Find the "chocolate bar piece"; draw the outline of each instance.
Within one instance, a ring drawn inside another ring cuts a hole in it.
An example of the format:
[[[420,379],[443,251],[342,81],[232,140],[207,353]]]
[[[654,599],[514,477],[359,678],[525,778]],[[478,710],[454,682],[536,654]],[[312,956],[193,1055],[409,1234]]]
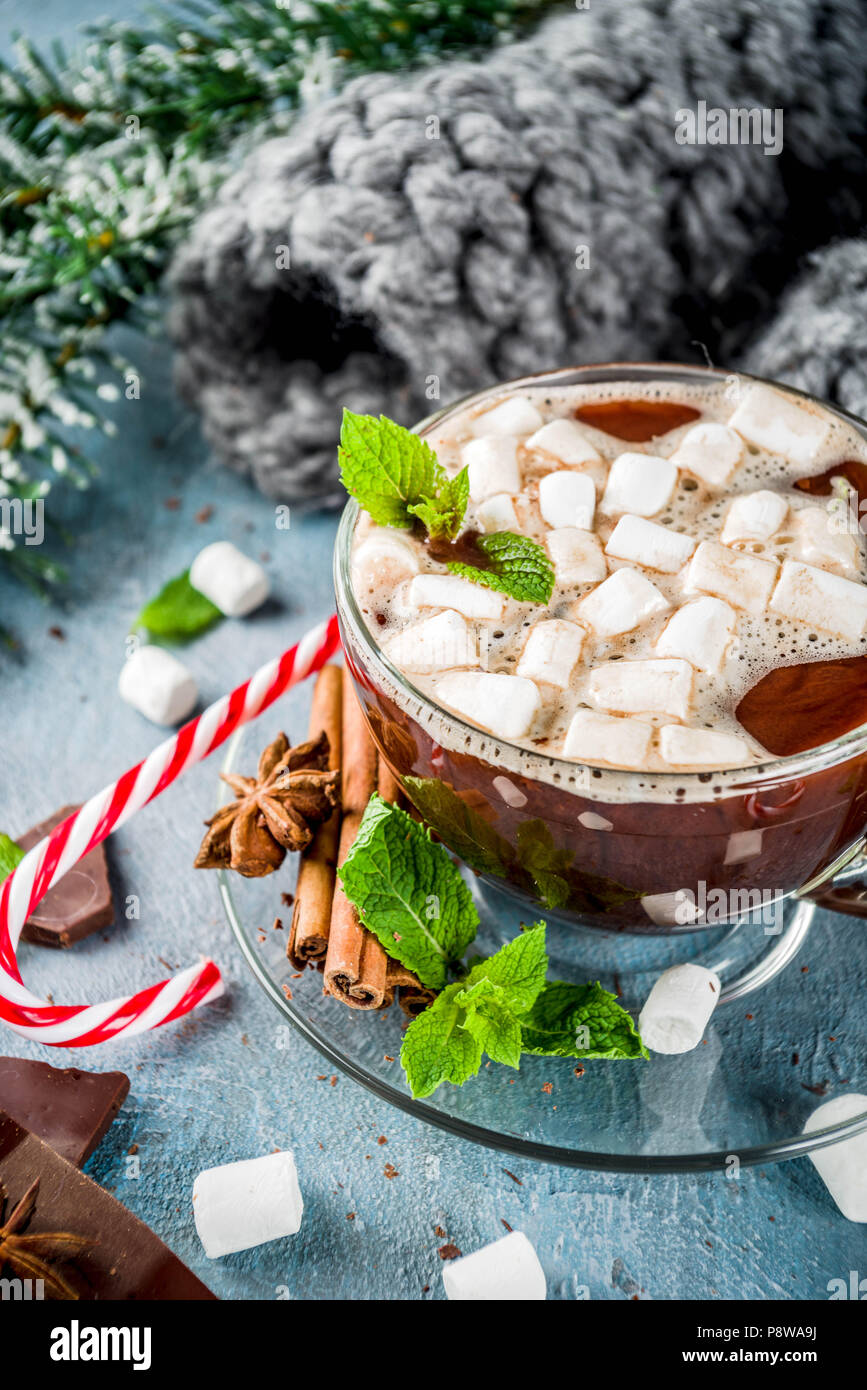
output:
[[[25,940],[52,947],[65,947],[99,929],[112,924],[114,913],[104,844],[99,844],[69,870],[48,892],[25,923],[22,936]],[[46,820],[16,839],[22,849],[29,850],[78,807],[74,805],[66,805]]]
[[[34,1210],[21,1235],[67,1232],[94,1242],[87,1249],[62,1263],[62,1274],[82,1299],[123,1300],[212,1300],[216,1296],[185,1266],[153,1232],[109,1194],[33,1134],[0,1111],[0,1179],[5,1193],[7,1216],[38,1178]]]
[[[81,1167],[106,1133],[129,1091],[129,1078],[121,1072],[91,1073],[74,1068],[58,1069],[40,1061],[11,1057],[0,1057],[0,1107],[18,1123],[48,1144],[72,1164]]]

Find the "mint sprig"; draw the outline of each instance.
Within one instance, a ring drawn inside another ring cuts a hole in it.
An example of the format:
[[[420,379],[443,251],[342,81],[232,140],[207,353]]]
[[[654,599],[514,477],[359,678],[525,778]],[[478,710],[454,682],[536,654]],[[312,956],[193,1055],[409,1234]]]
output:
[[[511,847],[486,819],[447,783],[434,778],[407,777],[403,779],[404,790],[428,825],[452,846],[461,859],[478,872],[491,874],[504,879],[512,856]]]
[[[406,1030],[401,1049],[401,1061],[414,1098],[425,1098],[445,1080],[459,1085],[478,1073],[485,1052],[493,1060],[518,1068],[522,1049],[521,1017],[543,987],[547,960],[544,947],[545,927],[541,926],[516,938],[487,960],[477,961],[464,981],[449,985]]]
[[[441,537],[451,540],[459,533],[465,515],[469,497],[469,477],[467,467],[462,468],[454,478],[449,478],[437,463],[436,495],[409,506],[407,511],[420,520],[433,540]]]
[[[408,529],[416,518],[422,522],[431,537],[453,539],[459,532],[466,510],[468,498],[468,476],[465,468],[452,480],[436,459],[436,455],[423,438],[383,416],[360,415],[344,409],[338,455],[342,480],[346,489],[379,525]]]
[[[415,1018],[405,1033],[401,1048],[400,1059],[413,1096],[418,1099],[430,1096],[444,1080],[460,1085],[478,1073],[483,1055],[482,1043],[464,1025],[465,1011],[456,998],[462,991],[462,985],[452,984],[442,991],[428,1008]]]
[[[446,567],[451,573],[505,594],[518,601],[547,605],[553,592],[555,577],[554,570],[543,547],[531,538],[506,531],[478,537],[476,545],[488,562],[486,569],[457,561],[449,562]]]
[[[431,841],[429,833],[405,812],[374,794],[367,806],[356,840],[338,872],[346,896],[355,906],[364,925],[374,933],[388,954],[416,973],[424,985],[439,990],[446,984],[449,964],[459,961],[477,932],[478,916],[471,894],[444,847]]]
[[[598,983],[577,984],[557,980],[546,985],[523,1020],[523,1050],[537,1055],[609,1060],[648,1057],[648,1052],[630,1015],[617,1002],[616,998]]]
[[[189,576],[191,571],[187,570],[166,583],[156,596],[143,607],[135,620],[134,628],[145,628],[150,636],[173,644],[188,641],[202,633],[223,617],[222,613],[210,600],[192,586]]]
[[[476,933],[479,921],[472,897],[448,851],[404,811],[374,793],[369,802],[353,847],[338,872],[346,895],[389,955],[416,973],[424,985],[439,992],[432,1004],[410,1023],[403,1040],[401,1059],[413,1096],[427,1097],[444,1081],[460,1084],[477,1074],[484,1056],[517,1069],[523,1054],[613,1059],[648,1056],[629,1014],[598,984],[547,983],[546,925],[542,921],[525,930],[490,957],[460,962]],[[534,880],[554,898],[562,881],[557,871],[565,866],[540,822],[529,822],[524,848],[533,847]]]
[[[530,876],[537,893],[545,906],[554,910],[566,905],[571,895],[570,883],[565,876],[573,856],[568,850],[557,849],[550,830],[543,820],[537,818],[519,824],[516,835],[519,863]]]

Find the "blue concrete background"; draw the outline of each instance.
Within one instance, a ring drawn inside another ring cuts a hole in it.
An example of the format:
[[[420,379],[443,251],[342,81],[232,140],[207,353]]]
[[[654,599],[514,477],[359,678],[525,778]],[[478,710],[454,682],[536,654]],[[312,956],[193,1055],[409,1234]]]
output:
[[[88,1170],[168,1242],[222,1298],[409,1299],[442,1297],[440,1247],[446,1238],[467,1252],[503,1234],[503,1222],[528,1234],[539,1252],[553,1298],[742,1299],[826,1298],[828,1280],[867,1270],[864,1229],[842,1219],[807,1159],[744,1172],[737,1182],[706,1176],[626,1178],[530,1164],[458,1141],[394,1111],[343,1077],[322,1079],[323,1060],[295,1034],[288,1037],[240,957],[222,914],[214,877],[190,871],[201,820],[215,803],[216,762],[199,766],[112,839],[110,854],[116,902],[136,894],[142,914],[62,954],[25,947],[21,964],[29,985],[62,1001],[95,1001],[151,981],[207,952],[219,959],[229,985],[227,997],[184,1022],[129,1043],[76,1054],[49,1050],[4,1033],[3,1050],[66,1064],[126,1069],[132,1093]],[[337,519],[327,515],[293,515],[290,532],[276,530],[272,505],[210,461],[196,426],[172,395],[166,346],[131,341],[122,333],[118,340],[143,367],[142,400],[113,406],[119,437],[99,446],[100,478],[87,494],[56,493],[50,513],[73,530],[69,582],[57,604],[46,605],[0,576],[0,618],[21,644],[0,658],[3,768],[0,827],[16,834],[63,802],[86,797],[151,749],[162,735],[119,701],[115,688],[126,632],[138,608],[208,540],[228,537],[253,555],[266,556],[276,598],[250,620],[220,626],[184,654],[208,703],[330,611],[330,549]],[[194,1230],[190,1197],[194,1175],[205,1166],[266,1153],[274,1147],[294,1148],[307,1210],[299,1235],[215,1262],[205,1259]],[[34,6],[0,0],[0,43],[15,26],[44,39],[109,9],[129,20],[137,6],[64,0]],[[306,695],[262,726],[263,743],[281,723],[296,735],[303,731]],[[206,504],[215,508],[210,522],[193,519]]]

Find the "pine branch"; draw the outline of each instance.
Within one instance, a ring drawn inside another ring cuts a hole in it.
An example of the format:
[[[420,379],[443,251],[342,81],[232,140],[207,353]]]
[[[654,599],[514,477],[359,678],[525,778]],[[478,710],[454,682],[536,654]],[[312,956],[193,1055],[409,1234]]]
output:
[[[312,89],[331,91],[356,74],[423,63],[461,47],[480,49],[522,29],[556,0],[342,0],[232,0],[221,5],[185,0],[157,9],[143,26],[108,21],[86,28],[83,52],[71,55],[56,41],[47,54],[19,38],[14,65],[0,60],[0,498],[36,485],[43,495],[58,474],[83,487],[94,468],[85,454],[69,447],[70,429],[114,430],[102,407],[119,393],[104,377],[106,365],[122,376],[130,365],[106,354],[101,339],[110,325],[141,313],[184,229],[224,176],[244,139],[287,130],[294,112]],[[59,577],[59,569],[0,528],[0,563],[39,588]]]

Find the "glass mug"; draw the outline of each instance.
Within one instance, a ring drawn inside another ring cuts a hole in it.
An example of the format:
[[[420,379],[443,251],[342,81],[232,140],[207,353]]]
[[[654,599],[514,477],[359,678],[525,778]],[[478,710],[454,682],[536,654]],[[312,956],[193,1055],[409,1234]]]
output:
[[[432,702],[387,660],[361,614],[350,580],[351,543],[359,508],[351,499],[343,512],[335,549],[335,582],[338,614],[346,659],[373,738],[412,803],[442,841],[490,885],[511,892],[525,911],[591,927],[633,933],[694,931],[733,920],[794,896],[867,917],[867,873],[862,855],[867,817],[867,725],[807,752],[725,772],[653,773],[597,768],[516,747],[481,730]],[[726,383],[729,375],[712,369],[668,364],[605,364],[552,371],[495,386],[457,401],[415,426],[421,436],[467,407],[522,387],[547,388],[610,382],[629,382]],[[867,437],[867,423],[820,401],[822,407]],[[798,399],[816,399],[782,386],[776,387]]]

